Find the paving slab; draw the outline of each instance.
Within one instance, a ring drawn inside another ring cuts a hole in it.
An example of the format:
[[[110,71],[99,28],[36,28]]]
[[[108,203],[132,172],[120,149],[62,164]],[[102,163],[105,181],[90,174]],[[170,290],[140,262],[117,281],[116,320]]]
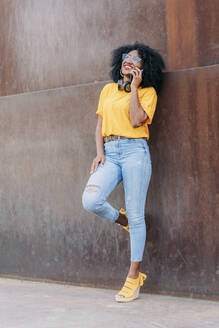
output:
[[[219,302],[215,301],[178,297],[140,293],[140,298],[130,303],[118,303],[114,301],[114,296],[118,290],[105,289],[65,285],[53,283],[37,282],[4,278],[0,278],[0,328],[101,328],[131,328],[135,327],[150,328],[219,328]]]

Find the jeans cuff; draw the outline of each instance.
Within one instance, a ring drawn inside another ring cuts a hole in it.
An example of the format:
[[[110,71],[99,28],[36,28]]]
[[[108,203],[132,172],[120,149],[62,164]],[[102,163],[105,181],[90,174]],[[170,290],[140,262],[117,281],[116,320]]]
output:
[[[119,211],[117,210],[115,210],[115,213],[114,222],[118,219],[119,215]]]

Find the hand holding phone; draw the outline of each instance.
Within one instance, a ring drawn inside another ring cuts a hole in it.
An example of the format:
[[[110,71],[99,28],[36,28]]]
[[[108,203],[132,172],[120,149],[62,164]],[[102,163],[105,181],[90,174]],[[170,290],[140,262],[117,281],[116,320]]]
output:
[[[142,81],[142,77],[143,69],[140,69],[136,67],[134,68],[130,71],[131,77],[130,76],[131,84],[131,89],[134,88],[138,88]]]

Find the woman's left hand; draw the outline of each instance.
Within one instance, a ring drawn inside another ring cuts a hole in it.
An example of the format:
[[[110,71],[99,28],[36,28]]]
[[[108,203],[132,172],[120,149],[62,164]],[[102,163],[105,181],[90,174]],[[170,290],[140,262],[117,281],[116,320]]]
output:
[[[130,73],[131,75],[132,73],[133,78],[131,84],[131,90],[135,88],[136,89],[138,88],[142,81],[142,73],[144,71],[136,67],[135,68],[134,67]]]

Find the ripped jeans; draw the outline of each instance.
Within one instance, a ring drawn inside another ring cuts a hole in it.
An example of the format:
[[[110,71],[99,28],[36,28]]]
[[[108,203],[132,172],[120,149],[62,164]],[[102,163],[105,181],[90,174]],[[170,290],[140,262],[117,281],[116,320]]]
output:
[[[145,209],[145,205],[147,193],[152,171],[151,161],[149,149],[146,139],[142,138],[123,138],[125,139],[114,140],[104,143],[104,147],[105,161],[102,167],[99,162],[97,170],[90,176],[82,196],[82,202],[84,209],[110,221],[115,222],[119,215],[119,211],[110,205],[106,200],[110,194],[123,179],[123,183],[125,196],[125,203],[130,232],[131,261],[138,262],[142,261],[146,238]]]

